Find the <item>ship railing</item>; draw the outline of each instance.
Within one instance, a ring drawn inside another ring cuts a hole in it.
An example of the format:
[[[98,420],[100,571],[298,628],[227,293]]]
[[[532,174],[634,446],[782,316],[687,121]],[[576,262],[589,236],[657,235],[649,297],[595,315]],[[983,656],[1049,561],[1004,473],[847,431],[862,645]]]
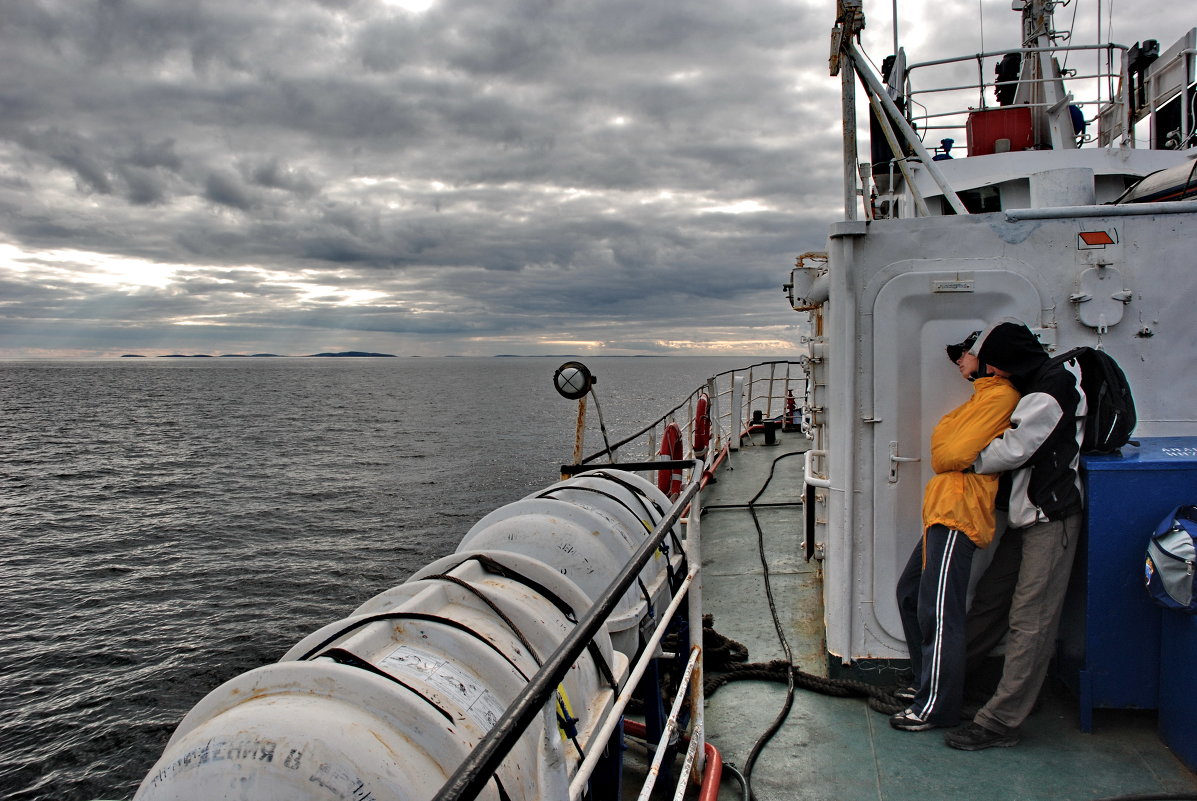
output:
[[[1061,104],[1077,108],[1084,122],[1083,131],[1076,131],[1076,144],[1136,146],[1136,123],[1150,118],[1152,138],[1148,147],[1178,149],[1192,144],[1195,127],[1191,102],[1197,41],[1197,29],[1186,32],[1173,46],[1153,60],[1147,60],[1138,49],[1119,44],[1054,45],[1047,48],[1029,47],[994,51],[912,64],[906,67],[904,93],[908,103],[907,120],[921,130],[924,141],[932,131],[935,139],[967,137],[969,116],[976,112],[1005,107],[996,100],[999,86],[1023,89],[1017,106],[1030,108],[1036,118],[1059,111]],[[993,68],[1003,57],[1019,53],[1023,63],[1054,64],[1053,57],[1064,60],[1056,76],[1054,66],[1040,68],[1040,76],[999,80]],[[1026,102],[1021,97],[1045,97],[1047,85],[1064,80],[1066,94],[1056,101]],[[1176,130],[1163,131],[1157,115],[1165,114]],[[975,70],[976,80],[961,82],[961,74]]]
[[[1097,142],[1103,145],[1125,141],[1128,146],[1135,146],[1134,122],[1143,115],[1135,111],[1147,106],[1151,101],[1134,102],[1127,47],[1119,44],[1097,45],[1065,45],[1042,48],[1033,47],[999,50],[911,64],[907,68],[905,94],[908,106],[907,117],[926,141],[929,133],[935,132],[934,140],[926,143],[936,144],[945,137],[959,143],[967,140],[969,117],[976,112],[1009,107],[999,104],[996,98],[999,85],[1017,85],[1040,97],[1045,94],[1042,89],[1059,78],[1050,74],[1038,78],[1016,77],[1007,81],[996,80],[994,69],[1000,58],[1019,53],[1024,63],[1032,59],[1040,62],[1043,56],[1064,56],[1060,77],[1067,82],[1066,104],[1078,108],[1084,120],[1083,132],[1076,132],[1077,145]],[[1058,110],[1052,102],[1020,102],[1017,107],[1030,108],[1035,115]],[[1077,68],[1075,64],[1087,61],[1086,55],[1096,56],[1095,68]],[[977,80],[960,82],[961,73],[974,70]]]
[[[718,787],[721,762],[717,752],[705,739],[703,704],[701,554],[701,489],[718,462],[753,424],[754,417],[777,424],[797,421],[806,398],[805,361],[765,361],[714,375],[685,399],[646,427],[573,465],[563,466],[563,473],[573,474],[600,467],[645,471],[681,468],[686,476],[671,505],[630,560],[437,794],[434,801],[472,801],[484,788],[516,742],[552,700],[557,686],[612,614],[621,599],[676,525],[683,525],[686,574],[675,586],[669,605],[656,615],[656,623],[593,737],[591,747],[570,779],[569,800],[584,798],[589,783],[618,727],[641,736],[645,726],[625,719],[625,710],[644,674],[662,653],[660,644],[685,602],[690,635],[686,666],[648,767],[639,798],[650,798],[675,739],[683,739],[687,746],[672,797],[682,798],[692,780],[706,787]],[[670,423],[683,428],[687,450],[682,459],[654,460],[656,446]],[[693,446],[695,414],[700,396],[707,395],[712,436],[708,447],[696,455]],[[685,707],[690,713],[687,732],[681,732],[680,715]],[[621,453],[642,461],[620,461]]]
[[[583,797],[594,771],[618,726],[628,726],[623,712],[652,661],[660,655],[659,645],[683,602],[688,603],[688,618],[698,624],[690,626],[689,658],[684,677],[667,718],[640,796],[644,800],[650,796],[672,739],[680,733],[679,715],[687,696],[690,700],[689,740],[684,765],[679,774],[674,798],[682,798],[691,778],[701,774],[701,784],[718,787],[721,759],[705,741],[702,690],[701,572],[700,499],[701,477],[711,464],[698,459],[688,467],[692,477],[626,565],[548,659],[434,797],[435,801],[474,801],[519,739],[553,701],[557,686],[606,623],[629,588],[637,581],[640,573],[687,511],[685,539],[687,573],[678,585],[668,606],[658,615],[657,623],[592,741],[592,746],[571,779],[568,796],[573,801]],[[635,468],[635,463],[621,466]]]
[[[710,419],[710,442],[706,450],[718,453],[728,447],[734,450],[759,413],[760,421],[782,421],[788,425],[803,424],[807,393],[806,358],[795,360],[765,361],[716,374],[694,390],[678,404],[635,432],[581,459],[579,465],[594,468],[623,459],[644,460],[656,458],[667,427],[674,423],[681,430],[683,445],[682,459],[701,459],[705,451],[696,452],[694,446],[697,407],[701,396],[708,398],[708,415]],[[687,470],[685,481],[691,478]]]

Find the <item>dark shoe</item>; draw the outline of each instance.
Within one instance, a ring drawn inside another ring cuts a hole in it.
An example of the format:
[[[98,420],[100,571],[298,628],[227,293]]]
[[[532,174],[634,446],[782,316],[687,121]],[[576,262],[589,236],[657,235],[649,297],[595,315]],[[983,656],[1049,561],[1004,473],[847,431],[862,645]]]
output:
[[[913,686],[908,686],[896,689],[893,691],[893,697],[900,702],[908,703],[914,700],[917,694],[917,687]]]
[[[971,722],[944,734],[945,745],[959,750],[976,751],[994,747],[1012,747],[1020,741],[1019,735],[1014,731],[1004,734],[992,731],[975,722]]]
[[[917,716],[917,715],[909,708],[890,717],[890,725],[895,729],[914,732],[927,730],[935,727],[935,724],[927,721]]]

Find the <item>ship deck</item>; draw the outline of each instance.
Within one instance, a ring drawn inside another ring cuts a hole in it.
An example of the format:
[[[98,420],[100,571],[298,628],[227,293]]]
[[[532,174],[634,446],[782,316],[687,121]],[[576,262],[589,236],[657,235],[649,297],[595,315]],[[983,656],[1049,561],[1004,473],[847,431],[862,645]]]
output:
[[[953,750],[944,745],[941,730],[911,733],[892,730],[885,714],[871,710],[863,699],[834,697],[796,689],[791,710],[752,768],[752,788],[758,801],[825,799],[840,801],[985,798],[989,801],[1047,799],[1084,801],[1133,794],[1197,793],[1197,776],[1185,767],[1158,738],[1153,711],[1097,711],[1092,734],[1081,733],[1076,700],[1050,680],[1040,706],[1024,726],[1019,746],[970,753]],[[747,503],[765,484],[778,455],[804,450],[808,442],[796,435],[783,435],[775,448],[752,441],[733,454],[703,495],[702,546],[704,608],[714,616],[714,630],[748,647],[750,662],[766,662],[783,656],[766,597],[757,531],[748,510],[734,506]],[[800,511],[802,458],[778,459],[773,480],[757,502],[775,605],[796,663],[805,672],[827,675],[828,663],[824,646],[820,562],[804,558]],[[707,740],[719,750],[723,761],[743,770],[753,747],[785,703],[786,684],[763,681],[738,681],[724,685],[709,698],[705,709]],[[721,801],[748,797],[729,771],[725,771],[718,797]]]

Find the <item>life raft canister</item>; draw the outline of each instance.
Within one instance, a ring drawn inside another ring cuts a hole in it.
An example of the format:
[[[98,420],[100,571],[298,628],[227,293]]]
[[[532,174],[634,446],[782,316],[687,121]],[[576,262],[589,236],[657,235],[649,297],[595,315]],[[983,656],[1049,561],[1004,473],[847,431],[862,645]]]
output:
[[[700,394],[696,403],[693,432],[693,450],[697,457],[705,454],[710,442],[711,434],[711,421],[709,413],[709,397],[705,394]]]
[[[680,428],[675,422],[671,422],[665,428],[658,454],[661,460],[670,460],[677,461],[682,459],[683,455],[682,436]],[[682,478],[682,472],[681,467],[669,470],[663,469],[657,472],[657,485],[660,491],[671,497],[675,497],[681,492]]]

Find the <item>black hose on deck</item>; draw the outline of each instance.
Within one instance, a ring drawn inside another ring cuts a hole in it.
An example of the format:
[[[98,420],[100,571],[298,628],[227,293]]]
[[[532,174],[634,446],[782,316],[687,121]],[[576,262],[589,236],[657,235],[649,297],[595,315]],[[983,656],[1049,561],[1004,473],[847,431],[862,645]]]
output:
[[[754,800],[755,794],[752,788],[752,770],[756,760],[766,744],[780,728],[788,714],[792,705],[795,685],[793,673],[793,656],[778,615],[772,591],[769,567],[765,551],[764,536],[754,505],[767,489],[773,478],[778,462],[786,458],[802,455],[802,452],[790,452],[779,456],[773,460],[768,477],[760,489],[747,504],[757,532],[758,551],[763,571],[764,584],[770,610],[785,657],[784,663],[790,668],[786,671],[787,689],[785,702],[773,721],[753,746],[746,761],[743,773],[745,778],[749,798]]]
[[[750,792],[746,777],[739,771],[733,763],[727,762],[722,762],[722,770],[731,774],[740,784],[743,792],[743,801],[750,801]]]
[[[768,663],[751,663],[738,665],[721,676],[708,679],[704,684],[704,693],[708,696],[724,684],[734,680],[754,679],[787,682],[787,692],[785,702],[774,720],[753,746],[742,770],[748,799],[756,799],[751,783],[754,764],[763,748],[781,727],[792,706],[794,690],[797,686],[824,694],[842,697],[867,697],[870,708],[886,714],[892,714],[901,710],[902,706],[893,700],[891,691],[862,682],[842,679],[830,679],[803,672],[794,665],[792,653],[779,618],[772,592],[770,572],[765,551],[763,530],[755,509],[756,503],[765,492],[773,479],[778,462],[786,458],[803,455],[804,452],[790,452],[774,458],[768,477],[760,489],[747,504],[757,532],[758,548],[769,607],[785,658]]]

